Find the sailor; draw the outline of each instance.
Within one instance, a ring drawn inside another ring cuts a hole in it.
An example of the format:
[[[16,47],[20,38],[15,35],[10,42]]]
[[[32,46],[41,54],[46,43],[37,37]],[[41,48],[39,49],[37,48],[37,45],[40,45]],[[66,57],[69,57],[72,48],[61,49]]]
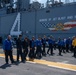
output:
[[[0,37],[0,44],[2,44],[2,37]]]
[[[21,56],[21,62],[23,62],[23,58],[22,49],[22,39],[21,41],[22,35],[19,35],[19,36],[16,42],[17,48],[17,62],[19,62],[19,56]]]
[[[65,53],[65,46],[66,44],[63,38],[62,41],[62,52]]]
[[[71,51],[73,54],[74,50],[73,43],[71,47]],[[73,41],[75,37],[74,35],[72,38],[72,42],[73,42]]]
[[[13,52],[12,48],[12,44],[11,37],[9,34],[6,40],[4,40],[3,44],[3,48],[5,56],[5,61],[7,65],[9,60],[8,57],[9,56],[12,64],[13,62],[14,64],[13,56],[12,52]]]
[[[76,36],[75,36],[72,43],[74,51],[73,57],[74,56],[76,59]]]
[[[35,48],[36,44],[35,37],[33,36],[31,41],[30,39],[30,47],[29,58],[34,59],[35,55]]]
[[[53,47],[54,41],[53,40],[53,36],[49,36],[51,37],[48,39],[49,48],[47,52],[48,55],[50,50],[50,55],[51,55],[55,54],[53,52]]]
[[[42,52],[43,56],[46,56],[46,50],[45,52],[46,42],[46,37],[45,34],[42,40],[43,49]]]
[[[25,63],[26,57],[28,54],[28,50],[29,42],[27,37],[26,36],[23,42],[23,59]]]
[[[53,36],[53,47],[55,51],[56,49],[56,40]]]
[[[66,52],[69,52],[69,39],[70,39],[69,37],[66,41]]]
[[[69,48],[72,53],[72,39],[69,38]]]
[[[35,53],[36,58],[41,59],[42,55],[42,48],[41,50],[42,44],[41,38],[40,35],[36,41],[36,48],[37,46],[36,55]]]
[[[61,54],[62,50],[62,42],[60,37],[58,40],[58,45],[59,55],[62,56]]]

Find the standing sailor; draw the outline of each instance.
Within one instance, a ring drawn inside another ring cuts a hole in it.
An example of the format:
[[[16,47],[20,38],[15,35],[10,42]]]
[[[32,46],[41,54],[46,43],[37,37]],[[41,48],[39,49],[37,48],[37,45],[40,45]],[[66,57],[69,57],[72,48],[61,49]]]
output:
[[[70,38],[69,37],[66,41],[66,52],[69,52],[69,42]]]
[[[65,53],[65,44],[66,46],[64,39],[62,39],[62,52]]]
[[[59,37],[58,42],[58,43],[59,55],[62,56],[61,54],[62,50],[62,41]]]
[[[42,48],[41,50],[42,44],[41,37],[37,37],[39,38],[36,40],[36,48],[37,46],[36,54],[35,54],[37,58],[41,59],[42,55]]]
[[[43,56],[46,56],[46,50],[45,52],[46,42],[46,37],[45,34],[42,40],[43,50],[42,52]]]
[[[73,55],[76,59],[76,35],[73,40],[72,44],[74,48],[73,47],[74,50],[74,54]]]
[[[13,62],[14,64],[13,56],[12,51],[13,53],[12,48],[11,36],[9,34],[6,40],[5,40],[3,44],[3,48],[5,55],[5,61],[7,65],[9,60],[8,57],[9,56],[12,64]]]
[[[33,36],[31,41],[30,39],[30,47],[29,58],[33,59],[35,56],[35,48],[36,44],[35,37]]]
[[[19,62],[19,56],[21,56],[21,62],[23,62],[23,58],[22,49],[22,39],[21,41],[22,35],[19,35],[19,36],[16,42],[17,48],[17,62]]]
[[[48,40],[49,48],[47,52],[49,55],[49,50],[50,52],[50,54],[53,55],[53,47],[54,43],[53,38],[51,35],[50,38]]]
[[[28,38],[26,36],[23,42],[23,59],[25,63],[26,57],[28,54],[28,44],[29,46]]]

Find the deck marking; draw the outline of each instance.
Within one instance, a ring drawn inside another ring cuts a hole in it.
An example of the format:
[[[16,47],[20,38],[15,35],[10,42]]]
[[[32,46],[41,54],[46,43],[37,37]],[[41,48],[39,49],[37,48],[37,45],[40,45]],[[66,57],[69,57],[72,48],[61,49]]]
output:
[[[55,62],[43,60],[42,59],[40,60],[36,59],[32,60],[31,61],[28,57],[27,60],[29,62],[40,64],[45,65],[51,67],[63,69],[72,71],[76,71],[76,65],[63,63],[61,62],[62,63],[58,62]],[[4,54],[0,54],[0,57],[3,57],[4,59]],[[13,55],[14,59],[16,59],[16,55]]]
[[[59,62],[56,63],[63,63],[68,64],[69,61],[63,61]]]

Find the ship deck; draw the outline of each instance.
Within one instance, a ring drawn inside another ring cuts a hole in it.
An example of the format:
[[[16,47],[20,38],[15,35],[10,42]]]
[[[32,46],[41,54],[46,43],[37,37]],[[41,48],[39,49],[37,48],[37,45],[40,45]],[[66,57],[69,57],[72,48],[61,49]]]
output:
[[[0,49],[0,74],[2,75],[6,75],[4,74],[9,75],[76,75],[76,58],[72,57],[73,55],[73,53],[69,52],[71,53],[65,53],[67,54],[62,53],[63,56],[58,56],[58,50],[56,50],[58,49],[54,50],[55,55],[54,53],[54,56],[47,55],[46,57],[42,57],[42,59],[37,59],[31,60],[30,61],[28,57],[26,63],[20,63],[22,62],[14,64],[9,63],[8,65],[5,65],[4,55],[2,49]],[[13,52],[14,56],[13,56],[15,60],[16,58],[16,49],[14,49]],[[47,51],[47,48],[46,49]]]

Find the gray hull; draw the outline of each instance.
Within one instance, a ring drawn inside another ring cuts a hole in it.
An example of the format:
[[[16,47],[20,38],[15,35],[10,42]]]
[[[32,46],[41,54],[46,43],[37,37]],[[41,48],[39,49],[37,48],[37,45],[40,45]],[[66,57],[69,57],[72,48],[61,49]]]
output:
[[[32,12],[25,11],[16,13],[12,14],[7,14],[3,15],[0,13],[1,14],[0,17],[0,36],[4,36],[4,37],[9,34],[10,34],[12,28],[16,20],[17,21],[19,22],[20,22],[19,26],[18,25],[17,22],[16,22],[15,26],[13,30],[14,32],[18,30],[18,27],[19,27],[19,31],[22,32],[23,35],[26,36],[30,37],[34,35],[34,36],[38,37],[36,36],[40,36],[47,35],[47,36],[52,35],[57,38],[59,37],[59,36],[63,38],[67,37],[71,37],[75,35],[76,35],[76,26],[73,27],[68,29],[65,31],[64,26],[65,23],[70,22],[75,22],[76,20],[76,4],[73,4],[69,5],[64,5],[56,7],[52,7],[48,9],[47,8],[38,10],[36,11],[30,11]],[[21,19],[17,20],[16,19],[18,15],[18,13],[20,13],[20,18]],[[52,30],[53,28],[55,30]],[[51,27],[52,29],[50,29]]]

